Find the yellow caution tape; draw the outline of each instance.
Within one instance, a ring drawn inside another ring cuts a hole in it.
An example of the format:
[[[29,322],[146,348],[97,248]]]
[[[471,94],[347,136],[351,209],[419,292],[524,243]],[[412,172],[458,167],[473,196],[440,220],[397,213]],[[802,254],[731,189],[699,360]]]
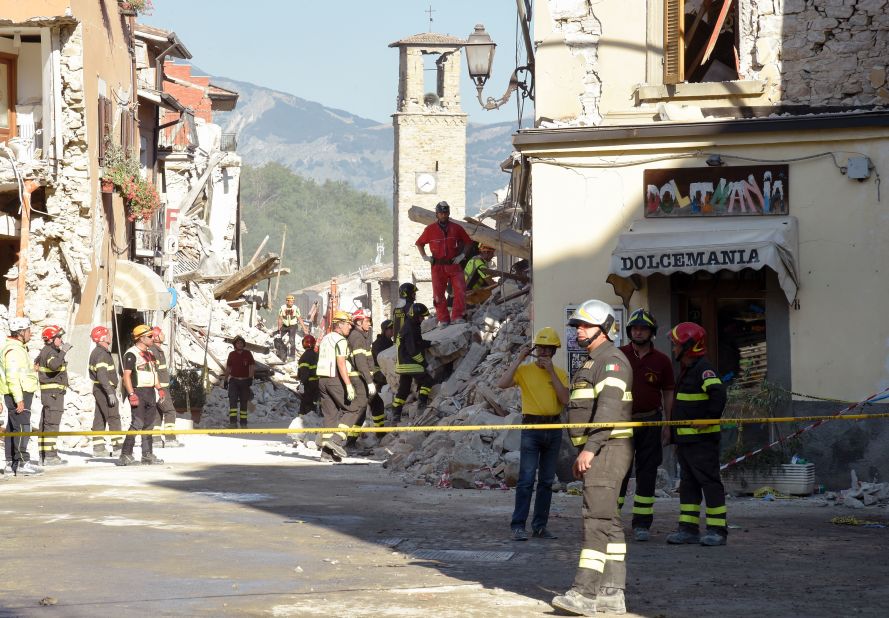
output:
[[[793,423],[800,422],[879,419],[889,418],[889,413],[877,413],[873,414],[861,414],[755,418],[737,419],[705,419],[662,421],[635,421],[545,424],[431,426],[395,427],[353,427],[348,431],[358,433],[452,432],[502,431],[532,429],[602,429],[680,426],[696,426]],[[42,437],[140,435],[197,435],[302,434],[329,433],[332,428],[314,427],[310,428],[209,429],[177,429],[77,431],[41,432],[37,431],[0,433],[0,437],[33,436]]]

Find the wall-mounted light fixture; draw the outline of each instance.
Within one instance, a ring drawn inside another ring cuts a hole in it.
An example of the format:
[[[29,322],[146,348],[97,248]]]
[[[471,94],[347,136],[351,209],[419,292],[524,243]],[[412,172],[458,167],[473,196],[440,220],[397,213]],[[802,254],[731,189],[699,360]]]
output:
[[[707,166],[715,167],[724,166],[725,163],[721,156],[717,154],[711,154],[705,161]]]
[[[520,90],[523,97],[534,100],[533,85],[533,69],[529,66],[519,66],[513,72],[507,89],[503,96],[498,99],[490,97],[483,101],[482,91],[486,82],[490,78],[496,46],[482,24],[476,24],[473,33],[469,35],[465,48],[468,69],[471,78],[476,85],[479,103],[486,110],[493,110],[497,109],[506,103],[514,91]],[[525,74],[524,79],[519,79],[520,72]]]

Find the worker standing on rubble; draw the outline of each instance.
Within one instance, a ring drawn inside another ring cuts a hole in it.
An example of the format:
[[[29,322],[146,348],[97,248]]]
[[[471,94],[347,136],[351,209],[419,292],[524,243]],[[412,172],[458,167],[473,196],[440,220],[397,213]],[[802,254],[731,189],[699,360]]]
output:
[[[121,431],[121,422],[117,392],[118,382],[118,375],[110,349],[111,339],[109,329],[103,326],[97,326],[92,329],[90,336],[92,341],[96,344],[89,357],[89,376],[93,384],[92,394],[95,400],[94,418],[91,431],[102,431],[106,429],[113,431]],[[92,436],[93,453],[95,457],[105,457],[109,454],[106,449],[104,436]],[[120,435],[111,436],[112,456],[119,457],[124,437]]]
[[[280,307],[277,318],[277,325],[280,332],[287,335],[289,339],[289,346],[287,356],[288,360],[294,360],[296,355],[296,341],[297,325],[301,329],[304,335],[309,333],[307,328],[301,317],[300,309],[294,304],[295,298],[293,295],[286,295],[285,304]]]
[[[374,341],[371,348],[373,363],[373,382],[375,386],[376,393],[370,399],[370,405],[373,423],[375,427],[382,427],[385,423],[385,404],[380,394],[387,381],[379,366],[377,358],[381,352],[393,346],[394,325],[392,320],[384,320],[381,325],[381,332]]]
[[[407,314],[416,299],[417,287],[412,283],[407,282],[399,285],[399,298],[393,311],[394,345],[397,345],[399,336],[406,319]]]
[[[175,429],[176,411],[171,396],[157,402],[157,409],[158,413],[152,429],[156,429],[162,425],[163,429],[170,432],[162,437],[157,435],[153,436],[154,447],[174,448],[183,446],[172,433]],[[164,389],[169,389],[170,373],[165,354],[161,346],[164,342],[164,335],[162,329],[158,326],[154,326],[152,330],[153,336],[153,344],[149,349],[156,359],[158,376],[160,387]]]
[[[721,428],[719,424],[692,426],[671,426],[672,440],[677,446],[676,452],[680,467],[680,506],[679,529],[666,538],[669,544],[700,544],[706,546],[726,545],[727,533],[725,491],[720,476],[719,452]],[[675,326],[670,332],[673,356],[681,368],[677,381],[676,396],[669,420],[720,419],[726,403],[726,389],[706,358],[706,331],[699,324],[684,322]],[[700,536],[700,510],[702,495],[706,503],[706,535]]]
[[[229,353],[223,377],[223,383],[228,392],[229,402],[229,428],[247,428],[249,402],[253,399],[252,387],[255,371],[255,361],[251,352],[246,349],[246,340],[238,334],[233,340],[233,351]]]
[[[672,364],[668,356],[653,348],[653,340],[657,333],[658,325],[653,316],[643,309],[637,309],[630,316],[625,328],[631,343],[620,348],[631,364],[633,371],[633,421],[649,422],[662,420],[662,411],[669,417],[672,406],[675,386]],[[658,468],[662,461],[662,432],[660,427],[640,427],[634,429],[633,435],[636,487],[632,512],[632,527],[636,541],[648,541],[653,518],[654,500]],[[618,505],[623,506],[630,474],[629,470],[622,483]]]
[[[134,343],[124,354],[123,367],[123,384],[131,407],[132,417],[129,431],[138,431],[149,428],[153,425],[157,411],[156,406],[157,399],[163,399],[167,397],[166,391],[160,387],[155,359],[149,348],[152,344],[153,332],[150,326],[143,324],[135,327],[132,332]],[[127,435],[124,440],[117,465],[125,466],[138,464],[133,455],[135,435]],[[153,455],[153,441],[151,435],[143,435],[141,442],[142,453],[141,460],[143,464],[163,464],[162,460]]]
[[[372,319],[370,313],[362,308],[352,313],[352,321],[353,327],[347,338],[349,349],[351,370],[350,375],[351,382],[355,387],[356,395],[351,404],[357,411],[357,416],[353,424],[356,428],[362,426],[366,417],[370,397],[376,396],[376,386],[373,380],[373,361],[371,349],[371,335]],[[355,432],[349,432],[346,447],[354,446],[359,434]]]
[[[558,334],[552,327],[544,327],[537,332],[531,345],[524,346],[499,381],[497,387],[503,389],[518,385],[522,395],[522,424],[557,424],[560,420],[560,413],[569,400],[567,373],[560,367],[553,364],[553,357],[561,344]],[[512,540],[523,541],[528,539],[525,527],[530,509],[535,480],[537,478],[537,493],[532,521],[532,534],[535,538],[552,539],[558,538],[547,529],[552,493],[562,438],[562,428],[548,429],[523,429],[521,433],[519,476],[516,486],[515,506],[511,521]],[[536,357],[535,362],[523,364],[526,358],[533,353]]]
[[[64,410],[65,392],[68,386],[66,352],[72,348],[71,344],[63,342],[64,330],[58,326],[52,325],[43,329],[42,338],[45,344],[35,360],[39,380],[42,406],[40,432],[58,432]],[[54,466],[67,464],[67,462],[59,457],[56,447],[57,437],[51,436],[39,436],[38,443],[41,464],[45,466]]]
[[[494,256],[495,251],[493,247],[483,244],[479,244],[478,250],[478,254],[469,259],[464,270],[464,277],[466,281],[466,288],[468,292],[489,286],[492,282],[492,278],[487,269]]]
[[[7,412],[7,432],[31,432],[31,406],[34,394],[39,388],[38,376],[29,357],[26,345],[31,337],[31,324],[29,319],[24,317],[14,317],[9,320],[10,334],[0,352],[0,387],[2,391]],[[42,474],[42,469],[31,461],[27,448],[29,439],[27,436],[5,437],[5,452],[8,459],[4,474],[27,475]]]
[[[327,429],[337,428],[337,432],[322,434],[322,461],[339,461],[348,455],[343,446],[347,437],[345,432],[353,425],[358,413],[356,407],[352,405],[357,396],[356,389],[351,380],[352,367],[349,361],[349,350],[347,338],[352,328],[351,317],[346,311],[337,310],[332,314],[332,331],[323,337],[319,346],[317,373],[319,377],[320,401],[323,418],[323,426]]]
[[[393,420],[393,426],[401,422],[402,414],[402,409],[410,392],[412,383],[416,381],[418,389],[418,416],[426,407],[431,390],[432,380],[426,369],[427,363],[425,356],[425,350],[432,344],[422,338],[421,325],[424,319],[430,315],[428,309],[423,303],[415,302],[410,308],[398,339],[398,344],[395,371],[399,376],[399,385],[392,404]]]
[[[299,393],[301,397],[299,414],[304,415],[316,409],[319,397],[319,387],[317,371],[318,353],[316,349],[316,338],[309,334],[303,337],[302,344],[304,351],[298,360],[298,367],[297,376],[300,382]]]
[[[433,299],[437,319],[441,327],[445,327],[451,323],[462,323],[465,305],[466,284],[461,263],[472,241],[462,226],[449,221],[450,207],[446,200],[437,204],[435,210],[437,221],[427,226],[416,242],[420,255],[431,264]],[[446,294],[446,287],[450,282],[453,293],[453,305],[449,316]],[[426,255],[425,244],[430,246],[431,255]]]
[[[575,580],[570,590],[552,600],[553,606],[574,615],[595,616],[597,612],[625,614],[626,547],[620,515],[616,507],[620,484],[630,466],[632,458],[632,429],[628,428],[568,429],[573,445],[578,448],[578,455],[573,467],[574,477],[583,480],[583,543]],[[625,355],[615,347],[611,340],[616,320],[613,310],[608,304],[599,300],[587,300],[571,314],[568,324],[576,328],[577,345],[588,351],[588,357],[573,377],[568,411],[569,423],[612,422],[630,421],[632,413],[632,369]]]

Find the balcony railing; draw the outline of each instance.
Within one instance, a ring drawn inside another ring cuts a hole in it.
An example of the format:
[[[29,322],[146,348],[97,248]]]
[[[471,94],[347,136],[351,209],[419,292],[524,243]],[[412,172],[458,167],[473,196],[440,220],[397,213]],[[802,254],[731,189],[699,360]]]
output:
[[[222,133],[220,143],[220,150],[224,152],[235,152],[237,149],[237,135],[234,133]]]

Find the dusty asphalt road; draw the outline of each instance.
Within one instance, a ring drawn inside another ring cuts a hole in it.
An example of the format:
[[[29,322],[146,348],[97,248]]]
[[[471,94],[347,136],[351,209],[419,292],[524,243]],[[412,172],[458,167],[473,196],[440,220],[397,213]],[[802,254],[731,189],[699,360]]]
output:
[[[4,547],[0,567],[0,616],[401,616],[552,616],[548,600],[571,584],[579,550],[579,497],[556,494],[551,525],[559,540],[516,543],[508,540],[508,521],[514,498],[513,491],[446,490],[405,485],[378,465],[323,465],[313,456],[272,439],[189,436],[187,448],[158,452],[169,462],[163,466],[122,468],[69,453],[73,465],[35,477],[0,481],[0,530]],[[731,543],[725,548],[669,547],[662,540],[674,527],[678,500],[658,500],[652,543],[630,543],[628,593],[629,615],[650,617],[723,616],[886,616],[889,603],[889,529],[831,525],[832,516],[853,514],[870,520],[889,521],[887,509],[851,510],[816,506],[814,501],[773,502],[730,500]],[[48,596],[55,604],[39,605]]]

